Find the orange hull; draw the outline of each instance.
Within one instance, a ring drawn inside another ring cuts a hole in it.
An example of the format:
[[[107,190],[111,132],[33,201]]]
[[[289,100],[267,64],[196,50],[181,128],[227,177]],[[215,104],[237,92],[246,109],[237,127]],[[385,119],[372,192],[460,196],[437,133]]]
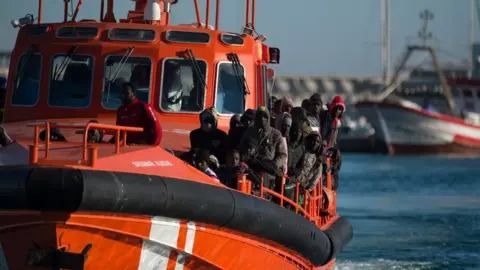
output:
[[[313,269],[307,261],[301,257],[274,245],[224,229],[196,223],[158,217],[101,215],[89,213],[76,213],[71,215],[56,213],[47,214],[38,212],[3,212],[0,218],[0,248],[0,266],[3,259],[11,270],[31,269],[35,265],[48,265],[47,260],[35,259],[32,255],[26,264],[26,257],[29,250],[64,248],[63,252],[80,255],[86,246],[91,245],[85,256],[84,268],[80,268],[78,260],[65,261],[65,265],[69,265],[74,269],[269,269]],[[332,260],[328,265],[314,269],[329,269],[334,265]]]

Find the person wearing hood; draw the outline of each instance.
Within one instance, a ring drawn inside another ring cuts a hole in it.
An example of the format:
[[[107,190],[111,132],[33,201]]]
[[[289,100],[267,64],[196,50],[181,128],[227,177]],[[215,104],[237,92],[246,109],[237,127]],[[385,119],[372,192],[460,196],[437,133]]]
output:
[[[292,118],[290,114],[286,112],[283,112],[278,116],[275,124],[275,128],[281,132],[282,138],[282,142],[286,150],[287,148],[288,150],[287,143],[290,131],[292,124]],[[285,160],[285,164],[282,167],[284,173],[287,173],[288,165],[288,152]]]
[[[282,140],[282,134],[277,130],[270,126],[270,116],[266,107],[260,107],[257,111],[255,117],[255,122],[254,127],[246,129],[240,144],[242,147],[248,140],[253,140],[257,143],[258,155],[258,159],[263,160],[268,160],[272,161],[278,169],[282,168],[285,164],[287,156],[287,150]],[[265,183],[267,187],[274,189],[276,183],[274,180],[270,180],[268,175],[265,175]]]
[[[320,127],[321,129],[320,113],[322,109],[323,105],[322,99],[320,94],[316,93],[311,96],[308,102],[307,116],[307,120],[310,126],[316,131],[320,133],[321,133]]]
[[[297,122],[300,124],[307,123],[308,125],[308,118],[307,120],[308,113],[307,115],[307,110],[302,107],[293,107],[291,111],[291,114],[293,122]]]
[[[282,177],[283,173],[277,165],[272,159],[266,158],[259,155],[260,151],[258,147],[259,143],[257,139],[253,137],[246,137],[242,142],[239,153],[241,162],[240,167],[241,170],[239,172],[248,174],[247,178],[254,183],[254,192],[259,196],[259,187],[262,180],[260,176],[263,173],[263,185],[268,188],[274,190],[275,186],[275,180]],[[263,197],[269,200],[273,197],[267,193],[263,193]]]
[[[248,128],[242,138],[242,142],[250,138],[254,138],[258,143],[258,151],[259,157],[273,160],[279,168],[283,166],[285,162],[287,154],[287,150],[282,142],[282,135],[279,131],[275,129],[270,126],[270,116],[267,109],[264,107],[260,107],[257,111],[255,117],[255,122],[254,127]]]
[[[289,177],[292,177],[296,174],[300,174],[303,169],[301,166],[302,165],[301,161],[303,156],[305,152],[304,131],[304,127],[301,125],[306,125],[305,123],[301,124],[300,122],[294,121],[292,125],[288,139],[288,168],[287,172]],[[294,201],[295,195],[295,189],[289,189],[284,191],[286,197]],[[286,184],[291,183],[291,180],[288,180]]]
[[[247,128],[253,126],[255,115],[255,111],[251,109],[247,109],[242,116],[236,115],[232,116],[230,123],[230,128],[228,134],[228,149],[238,149],[241,139],[244,133]],[[232,120],[235,123],[232,127]]]
[[[311,192],[314,188],[319,182],[322,174],[322,140],[320,134],[314,131],[305,138],[305,151],[300,161],[292,175],[291,179],[293,180],[290,184],[286,185],[285,189],[288,190],[294,189],[297,182],[299,183],[302,188]],[[303,205],[304,198],[304,194],[302,192],[299,200],[299,204]]]
[[[276,108],[274,112],[274,116],[271,117],[271,123],[272,127],[276,127],[276,124],[278,117],[284,113],[286,113],[290,114],[293,107],[293,103],[291,99],[287,97],[283,97],[282,99],[278,101],[280,103],[278,107]]]
[[[339,176],[339,172],[341,165],[341,157],[338,145],[338,135],[341,125],[341,121],[342,117],[345,112],[345,105],[343,99],[339,96],[335,96],[332,100],[328,105],[328,113],[326,117],[324,128],[325,147],[326,153],[331,159],[331,167],[326,169],[332,170],[332,185],[335,191],[338,187]]]
[[[345,105],[343,99],[339,96],[335,96],[332,100],[328,105],[328,113],[325,118],[323,129],[323,136],[327,142],[326,147],[329,148],[337,148],[337,138],[339,130],[341,126],[341,121],[342,117],[345,112]]]
[[[190,132],[190,140],[191,150],[202,149],[209,150],[211,154],[215,156],[220,162],[222,165],[224,160],[227,138],[227,134],[223,131],[217,128],[218,123],[216,113],[214,108],[209,108],[200,113],[199,117],[200,119],[200,128],[194,130]]]

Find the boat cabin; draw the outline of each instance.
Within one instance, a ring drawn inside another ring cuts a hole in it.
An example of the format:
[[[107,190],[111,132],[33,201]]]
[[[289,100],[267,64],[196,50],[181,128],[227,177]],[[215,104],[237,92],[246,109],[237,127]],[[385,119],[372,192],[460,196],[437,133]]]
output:
[[[397,89],[396,93],[405,98],[426,108],[429,106],[439,112],[443,113],[447,113],[448,109],[440,82],[437,80],[410,80],[402,83],[400,87]],[[480,113],[480,80],[460,78],[451,78],[446,81],[450,85],[456,106],[458,110],[473,113]]]
[[[153,107],[166,131],[176,130],[184,135],[199,125],[198,114],[206,108],[215,107],[220,116],[219,123],[220,128],[227,128],[229,119],[233,114],[242,113],[247,109],[267,104],[270,96],[267,77],[273,73],[266,65],[279,63],[280,52],[278,48],[269,47],[263,42],[267,39],[255,31],[255,0],[247,0],[246,20],[241,33],[232,33],[219,30],[219,0],[216,1],[214,26],[210,25],[210,1],[206,1],[205,20],[201,19],[200,7],[197,0],[193,0],[197,22],[179,25],[170,24],[170,13],[176,11],[176,1],[168,0],[156,1],[136,0],[134,10],[130,11],[126,19],[117,20],[113,12],[114,0],[108,0],[104,13],[104,0],[100,1],[100,18],[77,20],[76,16],[83,2],[79,0],[75,10],[70,11],[68,1],[64,1],[64,17],[61,23],[42,23],[42,1],[39,0],[38,20],[30,16],[12,21],[12,26],[20,28],[11,58],[5,106],[4,123],[49,119],[68,119],[87,118],[109,123],[115,120],[116,110],[121,104],[121,84],[129,81],[138,87],[137,97]]]

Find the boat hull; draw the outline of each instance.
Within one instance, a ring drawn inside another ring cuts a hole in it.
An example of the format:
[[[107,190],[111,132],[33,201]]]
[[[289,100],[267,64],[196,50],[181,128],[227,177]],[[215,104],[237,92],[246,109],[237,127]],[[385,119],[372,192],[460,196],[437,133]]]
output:
[[[333,217],[324,227],[319,228],[298,214],[267,201],[222,187],[185,180],[151,175],[65,168],[18,166],[2,166],[0,171],[0,243],[4,255],[0,257],[11,270],[31,269],[25,262],[43,263],[45,268],[94,269],[327,269],[333,265],[336,256],[352,237],[352,227],[343,217]],[[32,249],[40,253],[52,253],[47,258],[34,260],[35,256],[27,252]],[[83,262],[83,268],[70,266]],[[82,256],[84,249],[90,249]]]
[[[386,146],[387,153],[392,154],[415,154],[438,155],[475,156],[480,156],[480,126],[475,126],[455,118],[414,108],[407,107],[395,104],[379,103],[360,103],[355,105],[359,112],[368,118],[376,130],[377,141]]]
[[[20,211],[22,212],[0,212],[1,223],[0,236],[0,269],[30,269],[37,267],[52,269],[56,267],[74,269],[253,269],[309,269],[309,263],[300,256],[284,252],[276,247],[221,228],[215,228],[196,223],[161,217],[126,216],[86,213],[64,214]],[[316,269],[329,269],[335,264],[333,260],[327,264]],[[63,249],[55,255],[56,259],[49,252],[53,253],[56,249]]]

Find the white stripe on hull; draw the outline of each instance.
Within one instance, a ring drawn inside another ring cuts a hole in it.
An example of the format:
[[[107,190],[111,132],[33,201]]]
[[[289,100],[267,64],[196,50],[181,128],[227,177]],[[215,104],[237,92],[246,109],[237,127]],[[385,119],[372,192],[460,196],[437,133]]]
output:
[[[9,269],[4,252],[3,253],[3,248],[1,242],[0,243],[0,270],[9,270]]]
[[[187,223],[186,241],[184,249],[185,253],[179,250],[177,245],[181,226],[180,221],[161,217],[153,217],[151,221],[151,227],[149,240],[144,240],[142,246],[140,261],[138,269],[141,270],[151,270],[149,269],[162,270],[167,269],[171,252],[174,251],[178,253],[175,265],[175,270],[183,270],[186,258],[193,252],[195,237],[196,225],[192,222]]]
[[[453,143],[455,135],[457,135],[480,140],[480,126],[477,128],[446,121],[418,113],[397,108],[391,107],[384,107],[370,106],[359,108],[360,113],[366,116],[376,128],[377,139],[388,144],[409,145],[443,145]]]

